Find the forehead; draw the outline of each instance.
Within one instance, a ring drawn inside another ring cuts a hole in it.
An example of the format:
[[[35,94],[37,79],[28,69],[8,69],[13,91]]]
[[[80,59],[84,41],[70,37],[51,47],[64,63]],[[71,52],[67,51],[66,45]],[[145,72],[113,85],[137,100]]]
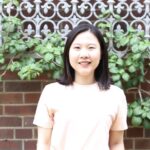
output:
[[[82,43],[81,44],[85,43],[89,42],[87,43],[95,44],[99,44],[99,42],[97,38],[93,33],[89,31],[85,31],[85,32],[80,33],[77,35],[72,43],[73,44],[80,43],[78,44]]]

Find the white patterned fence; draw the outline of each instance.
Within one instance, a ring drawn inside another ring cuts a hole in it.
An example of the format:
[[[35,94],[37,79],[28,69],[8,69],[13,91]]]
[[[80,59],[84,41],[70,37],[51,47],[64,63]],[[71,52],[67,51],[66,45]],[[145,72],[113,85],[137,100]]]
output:
[[[145,37],[150,39],[150,0],[42,0],[24,0],[20,1],[20,5],[16,8],[15,6],[10,3],[6,5],[2,5],[4,0],[0,0],[0,23],[2,18],[10,14],[15,16],[19,16],[23,21],[25,27],[24,32],[29,36],[33,36],[41,38],[41,37],[46,36],[49,32],[53,32],[53,33],[57,32],[63,36],[61,37],[65,37],[68,32],[75,26],[79,23],[84,21],[92,23],[95,25],[101,21],[107,21],[111,22],[116,29],[120,30],[122,27],[122,25],[127,27],[129,26],[133,26],[137,28],[137,30],[143,30],[145,33]],[[111,14],[118,13],[122,18],[121,23],[116,25],[116,21],[113,16],[113,15],[106,20],[100,20],[99,15],[103,12],[108,9],[113,13]],[[2,28],[2,24],[0,24],[0,31]],[[1,35],[0,37],[0,43],[1,41]]]

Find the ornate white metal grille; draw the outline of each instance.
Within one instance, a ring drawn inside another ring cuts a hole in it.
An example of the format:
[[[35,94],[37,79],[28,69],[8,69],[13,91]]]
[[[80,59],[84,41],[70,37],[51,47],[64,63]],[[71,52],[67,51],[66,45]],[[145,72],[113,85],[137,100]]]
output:
[[[124,26],[134,26],[139,30],[143,30],[145,33],[145,37],[150,38],[150,0],[93,0],[22,0],[18,8],[16,8],[10,3],[6,5],[3,5],[3,0],[0,0],[0,22],[3,16],[4,17],[10,14],[15,16],[19,16],[23,21],[25,27],[24,32],[29,36],[33,36],[41,38],[41,37],[46,36],[49,32],[53,32],[53,33],[57,32],[63,36],[61,37],[65,37],[68,32],[75,26],[79,23],[84,21],[92,23],[95,25],[101,21],[98,16],[104,11],[109,9],[112,13],[117,13],[121,15],[122,19],[121,24],[124,24]],[[113,14],[107,21],[111,22],[118,30],[121,29],[121,25],[116,24]],[[2,25],[0,23],[0,31]],[[1,40],[1,35],[0,38]]]

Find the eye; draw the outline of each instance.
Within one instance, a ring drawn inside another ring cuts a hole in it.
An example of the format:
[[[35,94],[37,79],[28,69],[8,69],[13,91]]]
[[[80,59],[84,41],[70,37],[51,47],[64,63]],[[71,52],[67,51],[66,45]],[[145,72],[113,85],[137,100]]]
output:
[[[94,50],[96,48],[93,46],[89,46],[88,49],[90,50]]]
[[[74,46],[75,51],[76,50],[80,50],[80,46]]]

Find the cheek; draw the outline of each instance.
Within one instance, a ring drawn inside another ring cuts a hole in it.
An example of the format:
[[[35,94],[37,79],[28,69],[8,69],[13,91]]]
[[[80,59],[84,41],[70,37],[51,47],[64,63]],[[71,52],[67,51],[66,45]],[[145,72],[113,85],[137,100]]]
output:
[[[75,53],[72,51],[70,51],[69,54],[69,62],[72,67],[76,61],[77,57]]]
[[[101,54],[98,50],[93,56],[93,58],[95,62],[95,63],[99,64],[101,58]]]

